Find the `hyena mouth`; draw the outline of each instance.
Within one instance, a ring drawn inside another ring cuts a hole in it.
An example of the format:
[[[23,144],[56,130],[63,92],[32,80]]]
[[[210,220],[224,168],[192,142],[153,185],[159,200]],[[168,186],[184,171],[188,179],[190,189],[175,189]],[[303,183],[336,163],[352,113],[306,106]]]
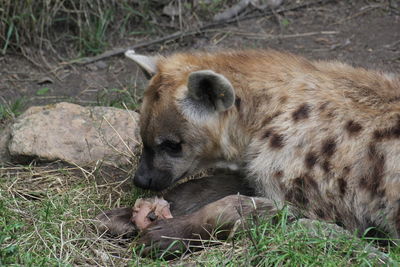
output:
[[[160,194],[162,196],[178,185],[184,183],[185,183],[190,180],[191,180],[191,176],[187,177],[186,178],[188,171],[186,171],[172,183],[166,188],[161,191]]]
[[[189,171],[184,172],[177,180],[177,181],[173,183],[165,189],[160,192],[161,197],[162,196],[177,186],[188,182],[189,181],[197,179],[201,179],[206,176],[210,175],[211,172],[208,170],[204,170],[206,171],[202,171],[193,175],[187,176],[188,172]]]
[[[174,184],[180,183],[178,182],[180,181],[186,177],[188,173],[188,171],[185,171],[177,180],[178,181]]]

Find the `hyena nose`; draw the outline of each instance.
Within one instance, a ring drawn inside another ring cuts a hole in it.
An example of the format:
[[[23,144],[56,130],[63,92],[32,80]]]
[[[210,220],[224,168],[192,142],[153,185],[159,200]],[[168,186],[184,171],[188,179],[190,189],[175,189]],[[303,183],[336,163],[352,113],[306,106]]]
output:
[[[149,189],[151,184],[152,179],[147,178],[146,176],[137,171],[135,174],[134,179],[134,185],[140,188],[145,189]]]

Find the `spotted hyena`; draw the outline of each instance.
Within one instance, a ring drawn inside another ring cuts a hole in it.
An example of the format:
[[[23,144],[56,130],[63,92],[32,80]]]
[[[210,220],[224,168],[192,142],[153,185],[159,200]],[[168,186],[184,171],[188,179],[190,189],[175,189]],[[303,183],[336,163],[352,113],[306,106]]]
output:
[[[209,204],[189,218],[175,218],[157,222],[144,233],[141,240],[145,243],[154,242],[165,248],[171,243],[161,236],[174,236],[186,238],[204,237],[221,222],[228,231],[239,218],[238,204],[245,215],[253,211],[270,214],[281,204],[288,203],[308,218],[334,222],[352,231],[362,232],[370,227],[376,227],[393,237],[400,238],[400,77],[391,74],[357,68],[335,61],[311,61],[299,56],[270,50],[262,51],[251,50],[208,53],[202,52],[176,54],[166,57],[150,57],[138,55],[128,50],[127,55],[143,68],[151,79],[142,104],[140,125],[143,144],[143,154],[133,181],[138,187],[161,191],[182,178],[205,168],[231,165],[245,171],[247,180],[252,184],[258,194],[256,198],[242,197],[240,205],[237,196],[228,196]]]

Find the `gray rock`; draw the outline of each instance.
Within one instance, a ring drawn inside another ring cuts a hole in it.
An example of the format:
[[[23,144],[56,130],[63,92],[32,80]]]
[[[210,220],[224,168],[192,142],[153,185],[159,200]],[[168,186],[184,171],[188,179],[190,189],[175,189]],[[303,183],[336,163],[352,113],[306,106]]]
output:
[[[108,67],[108,65],[105,61],[99,60],[101,61],[96,61],[98,62],[94,63],[96,66],[97,67],[100,69],[104,69]]]
[[[9,125],[6,125],[4,128],[0,129],[0,166],[1,164],[2,163],[9,162],[11,158],[9,153],[8,146],[10,137],[11,129]]]
[[[60,160],[81,166],[88,165],[100,161],[108,165],[119,166],[130,164],[131,159],[137,151],[141,143],[139,134],[138,121],[138,113],[110,107],[84,107],[69,103],[58,103],[58,104],[39,107],[32,107],[19,117],[11,127],[11,138],[8,146],[11,157],[16,160],[37,158],[48,161]]]

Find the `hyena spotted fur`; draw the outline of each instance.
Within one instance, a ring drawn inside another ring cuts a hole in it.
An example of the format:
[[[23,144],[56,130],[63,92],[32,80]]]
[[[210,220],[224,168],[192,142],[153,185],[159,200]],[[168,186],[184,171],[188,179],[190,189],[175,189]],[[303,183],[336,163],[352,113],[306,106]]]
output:
[[[257,190],[256,209],[267,209],[271,211],[273,205],[259,205],[263,203],[289,203],[303,213],[308,218],[334,222],[350,230],[361,233],[370,227],[375,227],[396,238],[400,238],[400,77],[395,75],[353,67],[336,61],[310,61],[302,57],[270,50],[262,51],[243,51],[182,53],[164,57],[147,57],[127,52],[127,56],[140,65],[151,78],[149,86],[145,93],[141,111],[141,134],[144,146],[143,153],[134,181],[137,186],[157,190],[162,190],[184,177],[205,168],[228,164],[235,164],[245,171],[247,179]],[[211,203],[213,210],[202,214],[205,219],[200,223],[187,220],[187,224],[210,225],[217,212],[231,213],[226,220],[234,220],[236,210],[226,211],[229,202],[236,201],[231,195],[218,203]],[[172,224],[166,222],[155,223],[159,226],[151,228],[144,234],[144,240],[158,242],[161,235],[167,233]],[[188,231],[176,229],[173,234],[184,237],[188,235]],[[191,226],[191,232],[198,228]]]

